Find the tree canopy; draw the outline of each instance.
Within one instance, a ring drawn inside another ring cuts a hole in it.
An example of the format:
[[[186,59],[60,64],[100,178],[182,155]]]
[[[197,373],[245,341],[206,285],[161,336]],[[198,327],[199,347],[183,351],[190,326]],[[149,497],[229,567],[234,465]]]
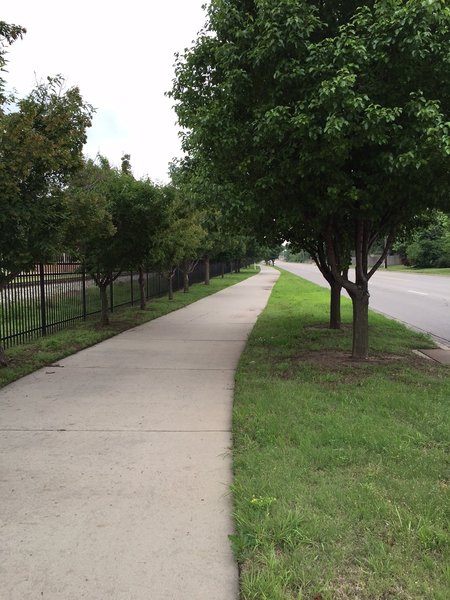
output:
[[[21,271],[32,268],[36,262],[50,259],[58,251],[63,229],[64,217],[64,191],[71,176],[83,166],[82,151],[86,138],[86,130],[90,126],[93,109],[83,99],[77,86],[65,90],[64,80],[60,75],[40,83],[24,98],[17,99],[13,94],[5,94],[5,81],[0,76],[0,290]],[[26,33],[23,27],[0,22],[0,73],[6,70],[6,48]]]

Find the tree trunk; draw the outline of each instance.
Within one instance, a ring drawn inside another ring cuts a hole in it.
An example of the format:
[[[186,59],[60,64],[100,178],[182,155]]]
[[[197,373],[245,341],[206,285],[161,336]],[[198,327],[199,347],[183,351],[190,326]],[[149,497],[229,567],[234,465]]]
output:
[[[186,271],[184,271],[183,274],[183,292],[185,293],[189,292],[189,273]]]
[[[103,327],[109,325],[108,305],[107,284],[99,286],[101,305],[101,312],[100,323]]]
[[[5,367],[9,364],[8,363],[4,349],[0,344],[0,369],[1,367]]]
[[[353,308],[353,335],[352,358],[357,359],[367,359],[369,350],[368,345],[368,320],[369,298],[369,294],[367,286],[360,287],[356,293],[351,293],[351,296]]]
[[[223,280],[224,276],[225,270],[225,265],[224,261],[221,261],[221,277]]]
[[[168,298],[169,300],[173,300],[174,295],[173,292],[173,275],[168,278],[169,289],[168,290]]]
[[[205,285],[210,285],[210,260],[209,256],[205,256]]]
[[[341,328],[341,294],[342,286],[336,282],[332,282],[330,285],[330,323],[329,327],[336,330]]]
[[[144,275],[144,271],[142,267],[139,267],[139,277],[138,277],[140,293],[140,308],[141,310],[145,310],[146,306],[146,297],[145,288]]]

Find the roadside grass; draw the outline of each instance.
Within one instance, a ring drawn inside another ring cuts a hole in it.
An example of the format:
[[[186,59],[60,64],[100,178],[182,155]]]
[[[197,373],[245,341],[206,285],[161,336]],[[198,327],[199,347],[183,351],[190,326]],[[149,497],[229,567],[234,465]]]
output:
[[[397,271],[415,273],[437,275],[450,276],[450,268],[421,268],[423,269],[402,265],[397,265],[393,266],[389,266],[387,270],[390,271]]]
[[[283,270],[265,310],[253,330],[237,371],[233,424],[234,446],[234,498],[236,533],[230,538],[239,565],[242,600],[444,600],[450,596],[450,539],[448,529],[450,509],[449,439],[450,369],[414,355],[411,349],[433,347],[431,340],[375,313],[370,314],[371,360],[357,363],[349,359],[351,344],[351,303],[343,298],[344,330],[327,330],[328,292]]]
[[[235,284],[259,272],[259,268],[246,268],[237,274],[226,274],[223,279],[219,277],[211,278],[209,287],[201,283],[191,285],[189,293],[175,292],[172,302],[165,297],[149,299],[146,310],[140,310],[137,306],[116,308],[110,316],[110,326],[102,327],[99,323],[99,315],[95,315],[52,334],[8,349],[7,354],[9,365],[0,369],[0,388],[25,375],[87,347],[91,346],[124,331],[169,313]]]

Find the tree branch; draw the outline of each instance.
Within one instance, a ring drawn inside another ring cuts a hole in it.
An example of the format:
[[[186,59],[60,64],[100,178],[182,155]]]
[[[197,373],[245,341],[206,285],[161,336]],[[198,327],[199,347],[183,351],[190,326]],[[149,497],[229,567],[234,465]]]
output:
[[[376,271],[378,269],[385,259],[390,248],[391,248],[393,241],[395,237],[395,232],[393,231],[394,232],[390,232],[386,240],[385,248],[384,248],[383,252],[380,257],[375,264],[371,269],[367,276],[367,280],[369,280]]]

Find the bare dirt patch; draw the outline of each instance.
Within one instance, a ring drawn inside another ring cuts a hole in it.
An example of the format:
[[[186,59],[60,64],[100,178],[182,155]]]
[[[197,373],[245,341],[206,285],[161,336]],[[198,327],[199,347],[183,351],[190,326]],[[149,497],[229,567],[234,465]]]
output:
[[[342,383],[351,384],[357,384],[378,371],[382,369],[389,378],[394,381],[409,381],[411,371],[419,371],[423,373],[429,373],[436,370],[436,364],[431,361],[427,361],[411,353],[400,354],[388,353],[372,353],[368,359],[364,360],[353,359],[348,351],[336,350],[319,350],[306,352],[289,357],[283,361],[288,367],[278,371],[277,376],[283,379],[291,379],[305,376],[305,367],[310,371],[323,375],[333,375],[332,379],[323,381],[324,385],[334,385],[339,379]]]
[[[304,329],[308,331],[315,331],[338,332],[343,332],[352,330],[352,324],[341,324],[341,327],[338,329],[330,329],[330,325],[324,323],[323,324],[319,324],[315,325],[305,326]]]

